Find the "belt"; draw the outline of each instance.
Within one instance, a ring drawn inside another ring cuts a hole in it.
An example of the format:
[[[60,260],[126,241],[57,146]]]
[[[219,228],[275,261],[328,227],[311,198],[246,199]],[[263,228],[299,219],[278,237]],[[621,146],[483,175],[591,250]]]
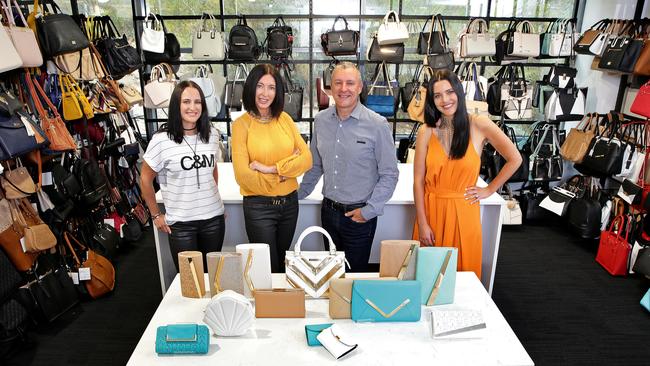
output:
[[[333,209],[340,212],[348,212],[353,210],[356,209],[364,207],[366,204],[365,202],[350,204],[346,204],[337,202],[332,200],[325,197],[323,200],[323,205],[324,205]]]
[[[293,192],[287,195],[283,196],[262,196],[258,195],[250,196],[243,196],[244,201],[247,201],[255,203],[275,205],[284,205],[286,202],[295,197],[297,198],[297,191],[293,191]]]
[[[433,189],[428,191],[427,194],[436,198],[445,199],[465,199],[465,195],[463,192],[449,191],[445,191],[437,190]]]

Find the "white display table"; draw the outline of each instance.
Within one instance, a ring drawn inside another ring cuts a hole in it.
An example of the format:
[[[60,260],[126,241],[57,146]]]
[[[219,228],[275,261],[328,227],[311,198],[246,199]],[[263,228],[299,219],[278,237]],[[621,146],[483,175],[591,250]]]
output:
[[[158,326],[177,323],[194,323],[203,324],[203,312],[209,300],[209,293],[202,299],[183,298],[180,293],[180,277],[176,276],[140,339],[127,365],[133,366],[150,365],[282,365],[324,365],[328,364],[367,365],[535,365],[502,315],[473,272],[461,272],[457,274],[455,301],[453,305],[436,306],[435,309],[458,308],[478,310],[482,312],[487,328],[481,331],[483,338],[463,338],[435,339],[431,337],[428,308],[423,306],[423,320],[413,323],[356,323],[348,319],[331,320],[328,316],[328,299],[306,300],[306,318],[296,319],[256,319],[253,327],[243,337],[225,337],[211,336],[209,353],[205,355],[188,355],[158,356],[155,352],[155,335]],[[304,328],[305,324],[316,324],[335,323],[359,344],[358,348],[337,362],[323,347],[309,347],[306,343]],[[287,287],[284,274],[273,274],[273,287]],[[369,273],[357,276],[369,277]]]
[[[379,263],[380,240],[393,239],[411,239],[415,219],[415,211],[413,195],[413,164],[399,164],[399,179],[393,195],[384,208],[384,214],[379,217],[369,263]],[[219,177],[219,191],[225,205],[226,219],[226,228],[223,251],[234,251],[235,244],[248,243],[244,222],[242,204],[243,198],[239,191],[239,187],[235,180],[232,163],[218,163]],[[505,202],[498,194],[494,194],[480,201],[483,243],[482,282],[491,295],[501,232],[501,210]],[[300,211],[292,248],[300,233],[307,227],[320,224],[320,210],[322,199],[322,178],[310,196],[300,202]],[[162,234],[156,230],[155,237],[162,291],[163,296],[176,274],[166,234]],[[323,250],[323,244],[318,235],[309,235],[302,244],[303,250]],[[160,207],[164,209],[160,192],[155,196]],[[479,177],[478,185],[486,185]]]

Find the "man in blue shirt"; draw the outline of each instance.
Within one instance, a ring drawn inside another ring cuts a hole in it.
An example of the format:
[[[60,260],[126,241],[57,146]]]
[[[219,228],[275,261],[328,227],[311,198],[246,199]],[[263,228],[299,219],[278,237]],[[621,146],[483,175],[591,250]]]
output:
[[[335,67],[331,80],[331,90],[335,105],[320,112],[315,116],[314,131],[310,146],[313,159],[313,167],[303,177],[299,190],[299,199],[303,199],[312,192],[321,175],[323,175],[323,192],[324,198],[321,210],[321,219],[323,227],[331,236],[338,250],[344,250],[352,272],[366,272],[377,223],[377,216],[382,214],[385,203],[391,198],[398,180],[398,173],[395,147],[390,128],[385,118],[367,108],[358,101],[363,86],[359,70],[351,62],[342,62]]]

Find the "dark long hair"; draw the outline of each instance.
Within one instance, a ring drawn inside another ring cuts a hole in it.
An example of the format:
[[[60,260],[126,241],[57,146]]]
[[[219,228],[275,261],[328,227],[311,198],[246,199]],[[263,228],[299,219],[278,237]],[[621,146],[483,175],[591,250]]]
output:
[[[210,138],[211,126],[207,106],[203,92],[199,85],[194,82],[189,80],[185,80],[177,84],[171,96],[168,111],[168,122],[161,127],[157,132],[166,132],[169,138],[177,143],[181,143],[183,140],[184,133],[180,109],[181,105],[181,97],[184,90],[190,87],[198,90],[201,100],[202,109],[201,114],[196,124],[198,136],[203,143],[208,143]]]
[[[435,105],[434,96],[434,86],[436,82],[443,80],[447,80],[451,85],[457,97],[457,109],[453,118],[454,133],[452,139],[449,155],[449,159],[460,159],[465,155],[470,139],[469,116],[466,109],[465,94],[461,83],[456,74],[448,69],[435,70],[427,86],[426,101],[424,115],[425,123],[430,127],[435,127],[442,115]]]
[[[281,76],[274,66],[269,64],[259,64],[252,68],[244,84],[243,90],[242,101],[244,109],[256,115],[259,115],[255,100],[257,85],[260,79],[265,75],[271,75],[274,79],[276,84],[275,95],[274,99],[270,107],[272,117],[276,118],[280,116],[284,108],[284,85]]]

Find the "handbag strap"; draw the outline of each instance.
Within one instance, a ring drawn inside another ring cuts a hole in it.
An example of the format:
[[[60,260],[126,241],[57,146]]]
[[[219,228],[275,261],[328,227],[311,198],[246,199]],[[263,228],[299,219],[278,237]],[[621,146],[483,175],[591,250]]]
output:
[[[306,236],[312,233],[317,232],[323,234],[327,239],[329,243],[329,249],[330,255],[336,255],[336,247],[330,235],[326,230],[319,226],[310,226],[303,231],[300,235],[294,247],[294,256],[300,256],[301,246],[302,242]]]
[[[389,79],[387,71],[387,67],[385,61],[377,65],[376,75],[372,85],[371,86],[370,90],[368,92],[369,95],[372,95],[372,93],[379,79],[380,73],[382,73],[388,89],[390,96],[394,96],[394,94],[392,90],[392,86]]]
[[[219,257],[216,270],[215,271],[214,282],[213,282],[215,290],[216,293],[220,293],[222,290],[220,285],[221,279],[221,275],[222,273],[225,260],[225,258],[223,255]],[[216,294],[210,294],[213,296]]]
[[[389,23],[391,18],[393,19],[393,22],[398,23],[400,23],[400,20],[398,15],[395,11],[391,10],[385,15],[383,23],[385,24]]]
[[[81,267],[82,264],[74,249],[70,240],[71,238],[82,250],[86,250],[86,247],[80,242],[70,233],[68,231],[64,231],[64,239],[66,243],[74,258],[75,262],[77,265],[77,267]]]
[[[469,22],[466,28],[466,33],[469,34],[487,34],[489,31],[489,27],[485,19],[481,18],[475,18]]]
[[[336,29],[336,24],[339,19],[342,19],[344,22],[345,26],[344,30],[348,30],[348,23],[344,16],[343,16],[340,15],[335,18],[333,25],[331,29],[331,31],[335,31]]]
[[[190,269],[195,287],[197,292],[197,296],[201,298],[201,291],[197,274],[197,271],[195,266],[193,262],[193,258],[189,257],[187,258]]]

